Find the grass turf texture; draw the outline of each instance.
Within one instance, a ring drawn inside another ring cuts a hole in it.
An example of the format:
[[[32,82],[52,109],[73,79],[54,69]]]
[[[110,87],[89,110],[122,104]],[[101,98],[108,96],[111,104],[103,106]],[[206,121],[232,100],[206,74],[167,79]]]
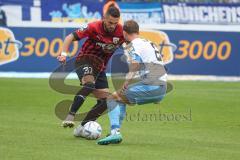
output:
[[[100,146],[96,145],[96,141],[91,141],[79,138],[72,137],[72,129],[64,129],[60,127],[61,121],[55,116],[54,111],[55,105],[61,100],[68,99],[72,99],[73,95],[63,95],[54,91],[49,87],[47,79],[0,79],[0,160],[26,160],[30,159],[37,160],[78,160],[82,159],[87,160],[119,160],[125,159],[144,160],[148,159],[181,160],[211,160],[216,159],[239,160],[240,154],[240,83],[208,82],[193,82],[187,81],[183,82],[177,81],[172,82],[174,86],[174,90],[170,92],[161,104],[151,104],[143,106],[133,107],[128,107],[127,118],[124,122],[122,130],[123,139],[123,143],[119,145]],[[103,137],[108,133],[109,124],[107,115],[103,115],[98,121],[103,128]],[[86,101],[81,109],[86,111],[95,104],[95,100],[91,98]],[[162,117],[158,116],[161,112]],[[75,80],[73,83],[77,84]]]

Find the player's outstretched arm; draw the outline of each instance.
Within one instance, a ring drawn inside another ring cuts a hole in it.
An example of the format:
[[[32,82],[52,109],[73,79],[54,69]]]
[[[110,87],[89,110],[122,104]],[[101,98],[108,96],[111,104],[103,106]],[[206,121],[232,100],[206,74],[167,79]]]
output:
[[[69,35],[65,37],[63,44],[63,47],[62,52],[66,52],[67,53],[71,44],[75,39],[74,35],[72,33],[70,34]]]
[[[73,42],[75,38],[74,38],[73,34],[69,34],[64,40],[63,44],[63,48],[60,56],[57,57],[58,61],[62,63],[65,63],[66,61],[67,54],[69,49],[70,44],[71,46],[72,40]]]

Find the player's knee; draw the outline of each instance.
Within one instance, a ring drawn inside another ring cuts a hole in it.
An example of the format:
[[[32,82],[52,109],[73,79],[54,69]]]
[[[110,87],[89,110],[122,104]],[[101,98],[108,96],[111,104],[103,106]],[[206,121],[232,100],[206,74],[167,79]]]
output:
[[[93,75],[85,75],[82,79],[82,83],[83,85],[87,83],[94,83],[95,80]]]

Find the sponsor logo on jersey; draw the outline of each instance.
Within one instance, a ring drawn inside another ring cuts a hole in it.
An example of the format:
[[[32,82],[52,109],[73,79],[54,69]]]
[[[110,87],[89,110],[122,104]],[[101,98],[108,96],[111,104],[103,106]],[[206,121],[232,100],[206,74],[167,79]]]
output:
[[[118,44],[118,43],[120,39],[117,37],[113,37],[113,42],[114,44]]]
[[[119,46],[120,45],[110,44],[112,43],[109,44],[98,42],[97,41],[96,45],[102,47],[102,49],[106,52],[114,52]]]

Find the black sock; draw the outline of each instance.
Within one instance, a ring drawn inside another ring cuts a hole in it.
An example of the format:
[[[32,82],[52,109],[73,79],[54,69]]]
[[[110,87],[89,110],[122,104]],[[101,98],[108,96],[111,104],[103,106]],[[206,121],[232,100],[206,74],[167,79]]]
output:
[[[84,84],[82,89],[75,95],[74,100],[71,106],[69,114],[75,115],[78,110],[81,106],[85,100],[85,99],[95,88],[95,84],[93,83],[87,83],[85,84]]]
[[[107,106],[106,99],[99,99],[98,101],[97,99],[97,104],[88,112],[86,116],[81,123],[82,126],[86,124],[86,123],[90,121],[94,121],[99,117],[101,116],[103,112],[107,110]]]

